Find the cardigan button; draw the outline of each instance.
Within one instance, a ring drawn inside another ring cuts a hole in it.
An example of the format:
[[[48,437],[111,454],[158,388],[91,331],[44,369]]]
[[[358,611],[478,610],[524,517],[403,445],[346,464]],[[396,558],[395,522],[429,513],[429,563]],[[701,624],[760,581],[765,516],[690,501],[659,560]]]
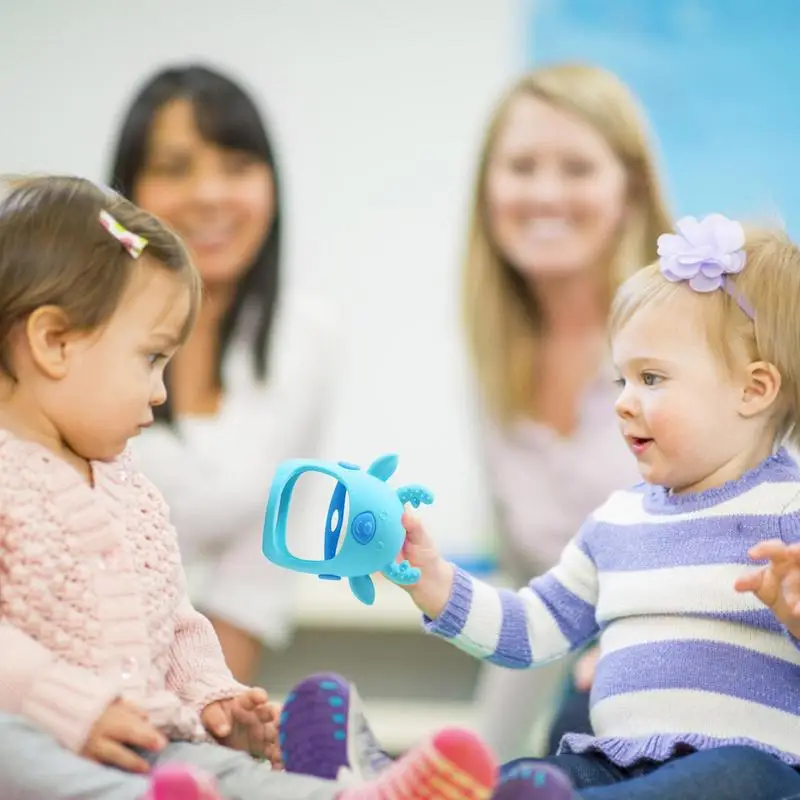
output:
[[[138,662],[136,658],[132,657],[126,657],[122,659],[120,667],[120,676],[123,681],[128,681],[135,677],[138,671]]]

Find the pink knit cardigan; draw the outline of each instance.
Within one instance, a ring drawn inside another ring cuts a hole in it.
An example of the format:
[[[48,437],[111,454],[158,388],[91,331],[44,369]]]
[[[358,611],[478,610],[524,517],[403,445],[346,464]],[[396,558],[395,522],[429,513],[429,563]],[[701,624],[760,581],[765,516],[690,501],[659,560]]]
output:
[[[94,723],[113,699],[123,696],[147,711],[151,721],[172,739],[205,739],[198,712],[210,701],[230,697],[243,690],[228,670],[212,626],[189,602],[175,534],[164,501],[150,482],[133,469],[127,456],[107,463],[93,462],[94,488],[72,467],[41,446],[0,430],[0,712],[21,715],[51,732],[65,746],[79,752]]]

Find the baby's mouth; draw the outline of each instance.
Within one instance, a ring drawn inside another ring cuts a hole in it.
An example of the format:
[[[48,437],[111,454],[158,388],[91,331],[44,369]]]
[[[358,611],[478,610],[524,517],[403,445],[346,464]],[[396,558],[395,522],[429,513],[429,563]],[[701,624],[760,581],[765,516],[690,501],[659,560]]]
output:
[[[629,436],[628,439],[629,445],[631,449],[635,454],[639,454],[645,451],[653,441],[651,438]]]

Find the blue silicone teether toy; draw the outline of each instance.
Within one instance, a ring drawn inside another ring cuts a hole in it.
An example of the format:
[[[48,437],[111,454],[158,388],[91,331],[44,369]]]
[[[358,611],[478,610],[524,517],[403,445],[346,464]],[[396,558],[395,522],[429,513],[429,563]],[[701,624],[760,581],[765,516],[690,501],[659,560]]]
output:
[[[349,579],[351,591],[363,603],[371,605],[376,597],[371,574],[380,572],[399,585],[411,585],[419,579],[420,572],[406,561],[397,564],[396,559],[405,540],[405,531],[401,522],[404,503],[416,506],[433,503],[433,495],[421,485],[408,485],[395,490],[387,482],[397,469],[398,456],[386,455],[377,459],[365,470],[346,462],[337,463],[305,459],[295,459],[283,462],[277,470],[272,483],[263,530],[262,550],[267,559],[280,566],[304,573],[317,574],[321,579],[332,580]],[[292,492],[299,477],[310,470],[334,477],[337,481],[328,510],[324,540],[324,560],[311,560],[297,558],[290,554],[286,545],[286,527]],[[345,502],[349,498],[349,520],[343,520]],[[345,538],[338,553],[337,548],[342,534]]]

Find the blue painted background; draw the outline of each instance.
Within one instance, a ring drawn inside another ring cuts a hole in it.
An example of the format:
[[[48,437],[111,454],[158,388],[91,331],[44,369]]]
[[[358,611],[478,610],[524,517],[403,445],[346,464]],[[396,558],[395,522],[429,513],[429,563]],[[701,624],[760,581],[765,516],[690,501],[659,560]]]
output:
[[[617,73],[638,95],[657,134],[660,163],[674,213],[702,215],[714,211],[747,218],[780,217],[794,236],[800,235],[800,54],[800,0],[528,0],[526,5],[527,53],[530,65],[566,59],[593,61]]]

